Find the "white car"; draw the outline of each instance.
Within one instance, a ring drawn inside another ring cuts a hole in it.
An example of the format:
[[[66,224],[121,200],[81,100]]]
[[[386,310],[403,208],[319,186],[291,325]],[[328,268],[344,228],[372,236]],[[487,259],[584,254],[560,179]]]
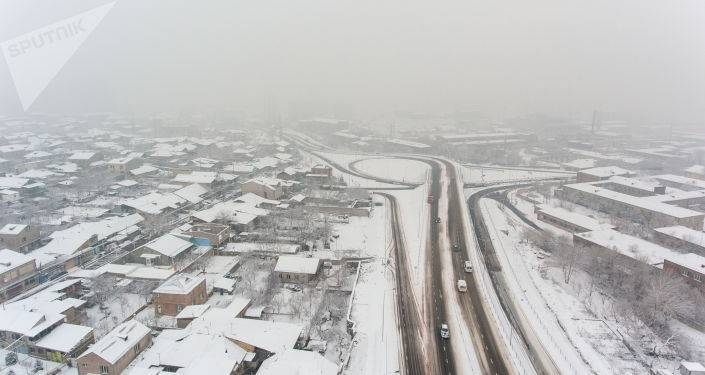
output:
[[[467,284],[465,280],[458,280],[457,283],[457,288],[459,292],[466,292],[467,290]]]
[[[448,339],[449,337],[449,329],[447,324],[442,324],[440,330],[440,334],[443,339]]]
[[[464,271],[467,273],[472,273],[473,269],[472,265],[470,261],[465,261],[464,264]]]

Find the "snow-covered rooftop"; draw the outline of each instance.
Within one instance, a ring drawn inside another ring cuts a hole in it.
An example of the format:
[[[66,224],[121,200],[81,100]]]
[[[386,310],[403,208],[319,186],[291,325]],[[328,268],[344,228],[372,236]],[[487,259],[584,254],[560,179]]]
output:
[[[173,181],[179,183],[202,184],[209,184],[213,183],[216,179],[218,175],[216,172],[193,171],[188,174],[180,174],[176,175]]]
[[[274,271],[277,272],[295,273],[308,274],[316,274],[320,264],[320,260],[321,259],[287,255],[283,255],[278,258]]]
[[[129,350],[133,349],[137,343],[150,333],[150,329],[141,323],[135,320],[130,320],[119,325],[111,331],[105,336],[93,345],[78,358],[83,357],[90,353],[94,353],[109,363],[114,364]]]
[[[694,272],[701,274],[705,274],[705,257],[697,254],[691,253],[685,254],[679,254],[665,259],[671,262],[677,264],[681,266],[689,269]]]
[[[287,254],[294,254],[299,251],[300,245],[295,244],[279,243],[251,242],[233,242],[227,243],[223,252],[247,253],[248,252],[269,252]]]
[[[144,246],[168,257],[175,257],[192,247],[192,243],[171,234],[166,234],[155,239],[144,245]]]
[[[18,234],[27,227],[27,225],[21,224],[15,224],[9,223],[11,224],[7,224],[1,229],[0,230],[0,234],[7,235],[16,235]]]
[[[246,356],[247,352],[228,339],[219,334],[204,332],[194,332],[189,330],[173,329],[164,331],[153,340],[153,345],[131,364],[132,370],[128,374],[143,373],[134,370],[151,369],[160,369],[160,367],[172,367],[179,368],[178,374],[196,375],[201,374],[231,374]]]
[[[678,184],[687,185],[697,189],[705,189],[705,181],[697,179],[687,177],[683,176],[668,174],[653,176],[654,179],[667,183],[670,182]]]
[[[703,213],[689,209],[677,206],[654,201],[640,197],[636,197],[607,189],[587,183],[568,184],[564,187],[577,190],[604,198],[617,201],[636,207],[660,213],[674,217],[679,218],[695,217],[704,215]]]
[[[211,306],[206,304],[202,304],[198,305],[190,305],[185,307],[176,317],[178,319],[191,319],[199,317],[203,315]]]
[[[668,259],[676,257],[679,253],[654,243],[635,237],[611,229],[601,230],[575,234],[574,236],[579,237],[598,245],[615,251],[626,256],[640,261],[644,261],[653,266],[658,266],[662,265],[664,259]]]
[[[2,249],[0,252],[0,274],[4,273],[15,268],[32,261],[33,258],[24,254],[7,249]]]
[[[148,214],[158,214],[168,208],[176,209],[187,201],[186,200],[174,194],[169,193],[163,194],[154,192],[140,197],[127,200],[123,202],[124,205]]]
[[[85,337],[93,332],[93,328],[84,326],[65,323],[60,325],[45,336],[36,343],[36,346],[47,349],[67,353],[77,347]]]
[[[556,218],[585,229],[589,231],[609,228],[613,228],[611,225],[602,223],[595,219],[587,216],[558,207],[553,207],[545,205],[539,206],[539,211]]]
[[[334,375],[338,374],[338,366],[321,355],[315,352],[305,350],[289,349],[271,356],[264,361],[257,372],[258,375]]]
[[[178,274],[173,277],[169,279],[162,284],[157,288],[153,290],[153,293],[176,294],[188,294],[201,283],[205,281],[205,278],[201,277],[195,277],[185,274]]]
[[[681,226],[672,226],[659,228],[654,229],[655,231],[693,244],[697,246],[705,248],[705,232],[692,229],[687,227]]]

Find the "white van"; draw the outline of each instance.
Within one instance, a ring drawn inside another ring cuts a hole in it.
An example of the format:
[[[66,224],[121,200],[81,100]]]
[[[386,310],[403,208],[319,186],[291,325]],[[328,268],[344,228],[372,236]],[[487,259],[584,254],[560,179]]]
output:
[[[466,273],[470,273],[474,270],[473,269],[472,265],[470,261],[465,261],[464,264],[464,270]]]
[[[457,283],[457,287],[459,292],[466,292],[467,290],[467,284],[465,280],[458,280]]]

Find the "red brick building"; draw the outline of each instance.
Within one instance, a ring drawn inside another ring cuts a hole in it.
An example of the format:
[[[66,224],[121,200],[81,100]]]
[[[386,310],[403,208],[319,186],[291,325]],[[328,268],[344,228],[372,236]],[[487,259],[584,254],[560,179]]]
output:
[[[206,280],[202,277],[194,277],[189,275],[179,274],[169,279],[153,291],[155,309],[157,314],[162,315],[176,316],[187,306],[204,304],[207,299]]]
[[[130,320],[118,326],[91,347],[78,358],[77,364],[79,375],[94,374],[105,374],[109,375],[122,373],[137,355],[150,345],[151,341],[150,329],[139,322],[134,320]]]

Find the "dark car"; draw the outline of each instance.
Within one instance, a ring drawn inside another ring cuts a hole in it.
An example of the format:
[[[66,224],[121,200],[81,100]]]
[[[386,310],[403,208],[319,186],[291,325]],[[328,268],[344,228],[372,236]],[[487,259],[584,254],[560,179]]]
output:
[[[436,217],[435,219],[434,217],[434,223],[439,223],[441,222],[441,218],[440,217]]]

